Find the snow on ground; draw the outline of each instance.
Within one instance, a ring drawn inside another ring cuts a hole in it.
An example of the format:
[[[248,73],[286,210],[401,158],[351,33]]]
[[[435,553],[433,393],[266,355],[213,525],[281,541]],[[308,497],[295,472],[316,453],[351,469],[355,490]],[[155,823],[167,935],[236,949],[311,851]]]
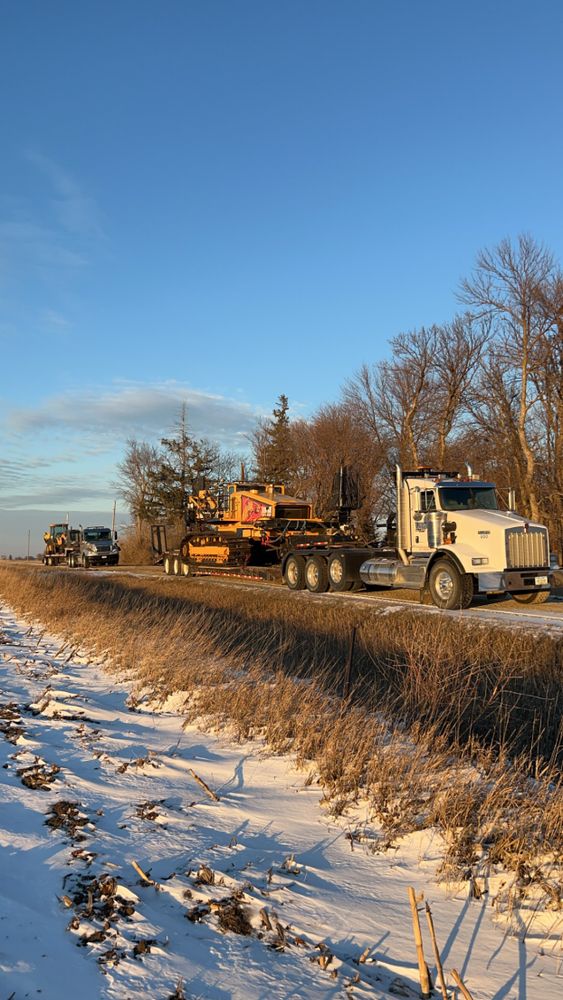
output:
[[[94,998],[205,998],[209,1000],[342,997],[380,998],[420,996],[407,890],[411,884],[430,901],[445,969],[457,968],[475,1000],[554,1000],[562,994],[561,931],[551,913],[551,932],[538,939],[494,923],[490,895],[477,902],[463,887],[447,891],[434,880],[442,845],[432,831],[407,837],[392,852],[376,853],[350,835],[362,819],[328,821],[320,806],[321,792],[288,758],[270,757],[259,742],[240,744],[183,727],[177,698],[160,711],[128,699],[131,686],[110,676],[96,663],[15,616],[4,605],[0,617],[0,1000]],[[422,916],[427,959],[433,969],[426,925]]]

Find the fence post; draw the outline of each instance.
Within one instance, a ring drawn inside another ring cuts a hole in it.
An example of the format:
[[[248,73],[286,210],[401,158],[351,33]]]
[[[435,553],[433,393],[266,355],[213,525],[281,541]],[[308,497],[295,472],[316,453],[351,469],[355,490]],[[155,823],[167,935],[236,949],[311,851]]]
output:
[[[351,632],[347,659],[344,671],[342,696],[345,700],[349,697],[350,691],[351,680],[355,642],[357,627],[353,625]]]

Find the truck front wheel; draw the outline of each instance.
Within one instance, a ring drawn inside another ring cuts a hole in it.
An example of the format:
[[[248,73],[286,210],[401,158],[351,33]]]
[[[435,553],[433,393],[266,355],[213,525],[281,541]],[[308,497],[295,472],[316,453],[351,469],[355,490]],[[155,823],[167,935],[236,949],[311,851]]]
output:
[[[431,568],[428,581],[428,588],[434,605],[441,609],[452,610],[468,608],[473,598],[473,578],[468,574],[461,573],[454,564],[447,559],[438,559]]]
[[[540,591],[536,591],[523,593],[512,593],[507,596],[509,596],[519,603],[528,605],[535,604],[543,604],[548,600],[551,595],[551,591],[547,590]]]
[[[301,556],[290,555],[285,563],[284,572],[284,579],[286,584],[290,590],[301,590],[305,589],[305,559]]]
[[[321,555],[315,555],[307,559],[305,569],[305,580],[307,589],[313,593],[325,593],[328,589],[329,583],[328,568],[326,560]]]

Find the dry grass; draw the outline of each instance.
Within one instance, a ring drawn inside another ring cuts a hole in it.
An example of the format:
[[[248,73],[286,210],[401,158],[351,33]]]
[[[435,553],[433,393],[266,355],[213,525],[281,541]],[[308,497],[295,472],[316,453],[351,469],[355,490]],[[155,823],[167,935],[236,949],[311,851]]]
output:
[[[140,533],[135,527],[124,529],[119,538],[120,554],[120,562],[125,565],[152,565],[154,561],[154,555],[151,546],[150,538],[145,534]]]
[[[383,614],[359,604],[307,600],[277,589],[218,586],[197,581],[121,579],[15,567],[0,568],[0,594],[14,607],[39,619],[54,631],[111,657],[112,668],[130,671],[139,686],[162,697],[179,690],[187,692],[185,711],[188,719],[203,719],[212,727],[226,725],[240,740],[261,734],[276,752],[293,751],[301,763],[314,766],[314,778],[322,782],[328,807],[337,815],[361,796],[381,825],[383,847],[407,832],[437,824],[448,844],[445,866],[448,874],[472,878],[482,864],[505,866],[516,873],[518,890],[540,885],[547,901],[560,900],[563,845],[563,791],[560,784],[561,642],[553,638],[472,626],[439,615],[422,617],[410,612]],[[352,626],[358,629],[353,690],[346,702],[339,696]],[[549,873],[539,859],[549,860]]]

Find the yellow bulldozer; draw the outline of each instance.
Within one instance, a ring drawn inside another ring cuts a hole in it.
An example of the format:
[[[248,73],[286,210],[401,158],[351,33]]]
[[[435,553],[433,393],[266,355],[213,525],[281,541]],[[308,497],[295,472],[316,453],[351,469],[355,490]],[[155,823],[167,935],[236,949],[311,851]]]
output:
[[[179,538],[165,523],[152,525],[152,544],[158,560],[163,562],[165,573],[186,576],[215,569],[229,571],[278,565],[287,549],[301,543],[323,542],[338,535],[339,529],[327,522],[313,516],[313,510],[310,502],[286,494],[284,485],[259,482],[231,482],[220,486],[214,491],[203,489],[188,498],[186,512],[186,529]]]

